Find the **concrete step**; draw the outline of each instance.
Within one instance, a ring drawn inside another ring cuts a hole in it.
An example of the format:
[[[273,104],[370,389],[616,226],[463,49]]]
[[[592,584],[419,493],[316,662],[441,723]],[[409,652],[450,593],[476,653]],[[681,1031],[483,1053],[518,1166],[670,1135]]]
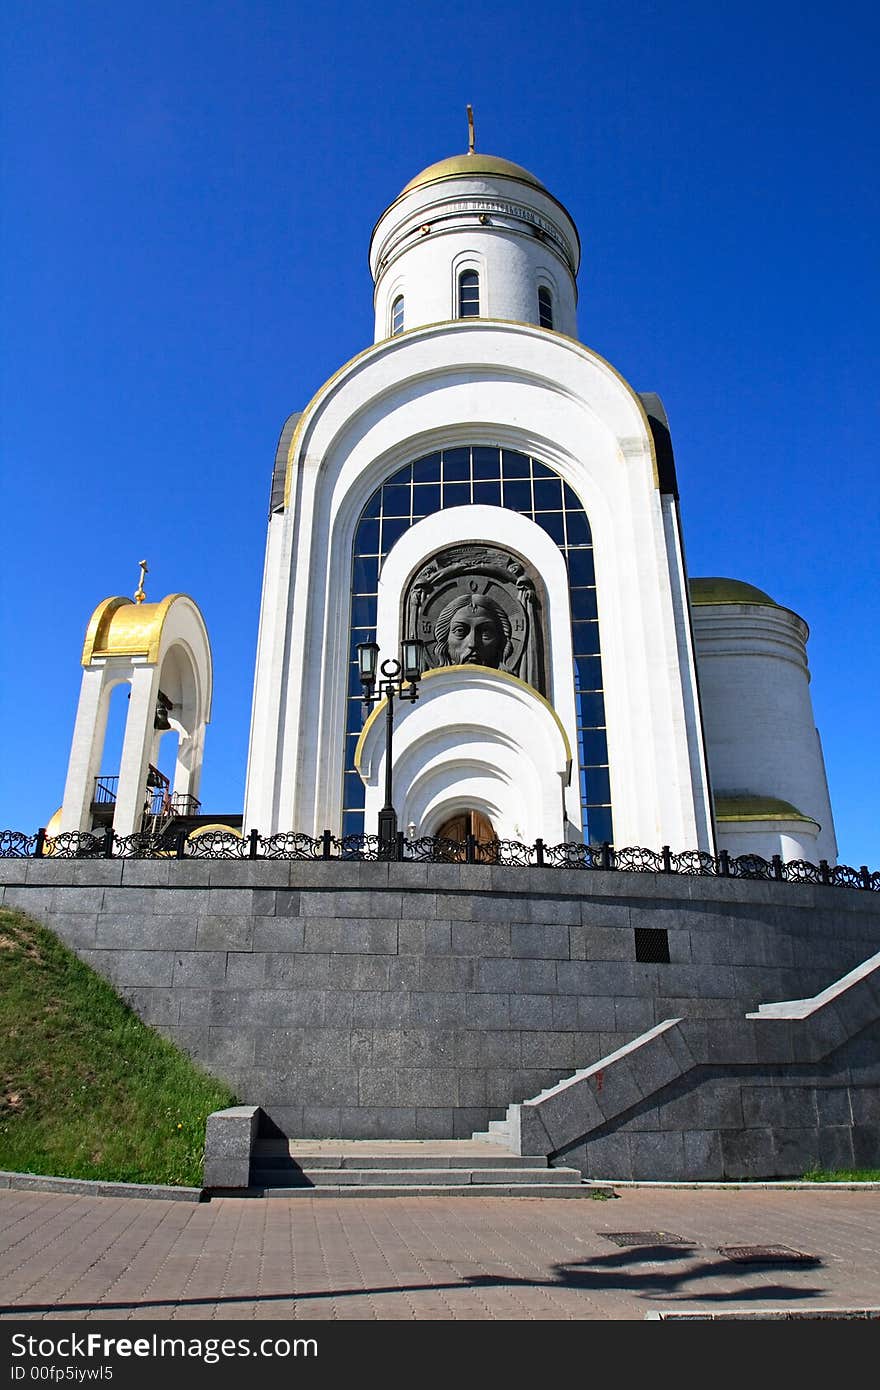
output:
[[[270,1167],[258,1163],[252,1168],[251,1187],[291,1188],[335,1186],[391,1186],[433,1188],[455,1185],[525,1187],[536,1184],[546,1186],[581,1185],[581,1176],[578,1170],[571,1168],[549,1168],[545,1165],[529,1167],[454,1168],[380,1168]]]
[[[528,1198],[591,1198],[595,1188],[583,1183],[576,1185],[536,1182],[525,1184],[484,1184],[450,1183],[425,1186],[394,1183],[371,1186],[361,1184],[289,1187],[266,1187],[260,1190],[264,1198],[322,1198],[341,1197],[356,1198],[405,1197],[505,1197]],[[227,1195],[242,1195],[237,1190]]]
[[[250,1190],[266,1196],[341,1196],[454,1195],[555,1196],[590,1195],[577,1169],[567,1167],[549,1168],[546,1156],[519,1156],[497,1141],[497,1128],[488,1137],[463,1140],[289,1140],[284,1137],[259,1137],[252,1156]],[[505,1121],[493,1124],[505,1129]]]
[[[404,1156],[324,1154],[314,1156],[296,1155],[285,1149],[266,1152],[258,1143],[251,1162],[263,1169],[286,1168],[295,1165],[313,1170],[327,1169],[338,1170],[374,1169],[380,1167],[388,1170],[467,1169],[479,1166],[496,1167],[513,1170],[523,1168],[547,1168],[545,1156],[520,1156],[511,1153],[487,1156],[480,1158],[473,1155],[454,1155],[447,1158],[439,1156]]]

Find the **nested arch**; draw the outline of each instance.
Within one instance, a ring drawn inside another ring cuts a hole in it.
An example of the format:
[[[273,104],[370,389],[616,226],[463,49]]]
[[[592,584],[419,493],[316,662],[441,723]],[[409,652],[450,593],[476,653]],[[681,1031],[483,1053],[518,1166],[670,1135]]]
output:
[[[364,788],[354,762],[362,715],[357,662],[357,643],[376,639],[378,598],[382,568],[393,547],[413,526],[439,512],[462,507],[502,508],[520,514],[547,534],[561,554],[567,574],[578,747],[578,773],[583,835],[594,842],[612,838],[609,776],[600,644],[591,530],[584,508],[572,488],[551,467],[532,455],[494,445],[459,445],[435,450],[393,470],[375,490],[362,509],[355,531],[352,562],[348,700],[343,798],[343,833],[359,833],[364,831]]]

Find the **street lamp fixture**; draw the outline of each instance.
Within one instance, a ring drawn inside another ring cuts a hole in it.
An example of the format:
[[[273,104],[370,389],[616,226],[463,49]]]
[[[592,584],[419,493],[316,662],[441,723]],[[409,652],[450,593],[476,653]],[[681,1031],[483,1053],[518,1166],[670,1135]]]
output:
[[[397,816],[392,799],[392,753],[394,706],[395,699],[415,702],[419,696],[418,683],[421,677],[424,644],[419,639],[406,639],[401,642],[400,659],[388,659],[379,664],[379,648],[376,642],[359,643],[357,647],[359,673],[363,689],[363,705],[368,711],[377,701],[385,699],[386,705],[385,803],[378,816],[379,853],[393,854],[397,838]]]

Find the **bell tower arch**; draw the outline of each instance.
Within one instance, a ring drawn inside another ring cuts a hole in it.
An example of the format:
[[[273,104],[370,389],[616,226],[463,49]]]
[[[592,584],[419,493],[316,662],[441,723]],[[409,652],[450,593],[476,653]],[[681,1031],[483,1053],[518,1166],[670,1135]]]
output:
[[[162,735],[173,730],[179,735],[174,777],[167,789],[169,799],[190,805],[197,799],[202,765],[205,728],[210,719],[212,691],[212,658],[206,626],[197,604],[185,594],[172,594],[155,603],[144,602],[143,575],[134,600],[119,596],[106,599],[96,608],[88,624],[82,655],[83,674],[62,806],[60,831],[81,831],[93,828],[98,801],[112,814],[112,829],[120,837],[140,830],[155,784]],[[118,775],[99,778],[111,692],[122,683],[129,685],[129,700]]]

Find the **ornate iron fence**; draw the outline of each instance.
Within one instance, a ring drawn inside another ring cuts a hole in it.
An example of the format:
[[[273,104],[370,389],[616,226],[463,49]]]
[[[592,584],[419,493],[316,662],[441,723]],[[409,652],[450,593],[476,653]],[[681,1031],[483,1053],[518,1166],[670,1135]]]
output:
[[[880,872],[822,861],[817,865],[801,860],[785,862],[777,855],[768,860],[756,855],[732,857],[724,849],[716,856],[695,849],[674,853],[665,845],[658,851],[645,848],[569,843],[548,846],[540,838],[530,845],[507,839],[479,841],[471,834],[463,842],[433,836],[409,840],[402,833],[389,842],[372,835],[335,836],[327,829],[318,838],[297,831],[264,836],[254,829],[244,837],[230,830],[172,834],[162,830],[120,837],[111,832],[70,832],[50,837],[42,829],[32,836],[18,831],[0,831],[0,858],[90,859],[95,858],[246,860],[291,860],[380,861],[445,864],[454,863],[722,877],[837,886],[880,892]]]

